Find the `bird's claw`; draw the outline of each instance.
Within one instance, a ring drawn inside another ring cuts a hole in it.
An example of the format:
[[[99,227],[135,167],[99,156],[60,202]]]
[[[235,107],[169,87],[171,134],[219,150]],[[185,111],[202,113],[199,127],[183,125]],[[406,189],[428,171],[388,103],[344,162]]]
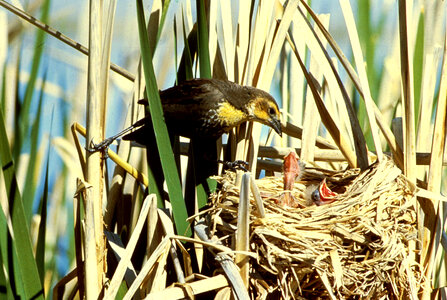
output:
[[[242,160],[236,160],[234,161],[218,161],[223,164],[226,168],[236,170],[243,170],[244,172],[248,172],[247,166],[248,168],[248,164],[246,161]]]
[[[94,143],[93,140],[90,142],[90,146],[87,148],[85,149],[90,153],[94,153],[100,151],[104,153],[104,158],[108,158],[108,150],[109,146],[113,143],[114,139],[108,138],[97,144]]]
[[[101,142],[97,144],[96,144],[92,141],[90,142],[90,146],[87,150],[92,153],[99,151],[103,151],[108,149],[108,147],[112,144],[113,140],[114,139],[107,138]]]

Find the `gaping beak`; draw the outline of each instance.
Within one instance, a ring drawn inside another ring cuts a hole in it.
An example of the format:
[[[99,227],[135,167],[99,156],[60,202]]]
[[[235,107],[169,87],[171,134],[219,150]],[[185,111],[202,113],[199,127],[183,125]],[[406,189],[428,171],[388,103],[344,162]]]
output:
[[[282,129],[280,120],[276,118],[271,118],[268,125],[274,129],[276,133],[282,137]]]

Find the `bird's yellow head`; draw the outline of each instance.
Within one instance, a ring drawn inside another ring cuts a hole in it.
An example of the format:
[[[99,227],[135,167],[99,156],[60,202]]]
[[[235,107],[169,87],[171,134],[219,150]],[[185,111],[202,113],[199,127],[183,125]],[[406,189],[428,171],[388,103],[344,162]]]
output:
[[[282,133],[280,117],[280,112],[277,104],[273,97],[268,94],[264,92],[251,100],[248,105],[248,115],[250,120],[257,121],[273,128],[281,137]]]

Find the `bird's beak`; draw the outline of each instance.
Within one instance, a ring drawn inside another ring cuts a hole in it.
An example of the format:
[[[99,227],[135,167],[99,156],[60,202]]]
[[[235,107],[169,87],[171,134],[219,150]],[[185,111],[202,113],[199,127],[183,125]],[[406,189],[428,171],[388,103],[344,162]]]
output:
[[[280,120],[275,118],[273,120],[273,118],[269,120],[269,125],[274,129],[276,133],[282,137],[282,129]]]

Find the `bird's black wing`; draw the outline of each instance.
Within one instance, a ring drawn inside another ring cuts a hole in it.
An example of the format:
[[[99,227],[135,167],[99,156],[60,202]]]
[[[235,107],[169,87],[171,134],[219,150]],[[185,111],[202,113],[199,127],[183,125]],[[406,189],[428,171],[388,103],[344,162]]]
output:
[[[170,131],[177,135],[192,137],[199,135],[212,136],[217,136],[221,134],[219,130],[207,132],[204,127],[210,124],[214,115],[220,104],[223,100],[224,96],[220,89],[216,88],[214,80],[198,79],[185,82],[178,86],[162,91],[160,95],[163,107],[165,120],[168,126]]]
[[[220,81],[209,79],[193,79],[160,92],[160,96],[163,108],[165,121],[171,134],[188,137],[203,136],[217,137],[223,133],[218,128],[206,129],[203,128],[209,124],[213,116],[213,112],[218,108],[220,102],[223,101],[224,95],[219,87]],[[146,116],[146,125],[130,133],[123,137],[124,140],[133,140],[146,146],[148,138],[154,135],[148,132],[152,130],[150,115]],[[139,104],[148,105],[148,101],[144,99],[138,101]]]

